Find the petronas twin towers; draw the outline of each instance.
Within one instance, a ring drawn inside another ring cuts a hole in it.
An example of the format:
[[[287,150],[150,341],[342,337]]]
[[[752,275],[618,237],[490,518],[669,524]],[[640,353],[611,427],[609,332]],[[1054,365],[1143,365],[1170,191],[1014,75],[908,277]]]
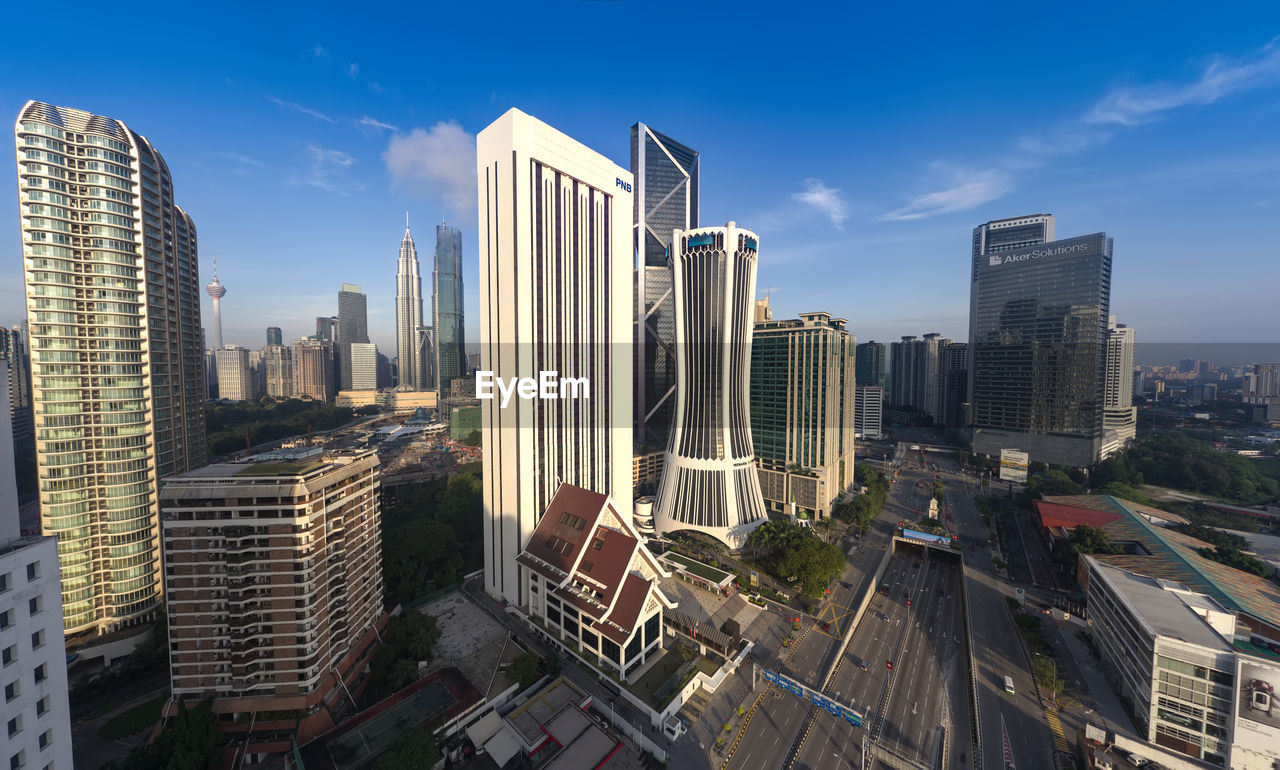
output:
[[[421,280],[416,249],[406,217],[406,226],[399,252],[396,286],[396,339],[400,388],[407,390],[438,390],[442,399],[447,395],[452,380],[466,373],[463,328],[461,237],[459,229],[442,224],[438,226],[433,275],[432,325],[424,325]]]

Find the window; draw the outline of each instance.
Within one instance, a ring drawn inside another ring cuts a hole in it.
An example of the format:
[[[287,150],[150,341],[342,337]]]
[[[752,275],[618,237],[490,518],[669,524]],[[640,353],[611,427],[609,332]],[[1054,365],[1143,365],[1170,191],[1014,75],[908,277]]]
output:
[[[12,610],[7,610],[0,613],[0,630],[7,628],[12,624]]]
[[[586,522],[582,518],[567,512],[563,512],[559,522],[580,531],[583,530]]]
[[[12,586],[11,573],[0,573],[0,593],[3,593],[9,590]]]
[[[603,538],[597,537],[593,540],[591,548],[594,550],[601,550],[604,543]]]
[[[29,613],[32,617],[38,614],[43,610],[43,597],[36,596],[30,599],[28,603]]]
[[[17,656],[16,653],[16,645],[11,645],[0,651],[0,663],[4,666],[8,666],[15,662]]]
[[[6,703],[11,701],[17,697],[20,691],[18,683],[16,680],[7,684],[4,689]]]
[[[25,752],[20,750],[10,758],[10,770],[21,770],[25,765]]]
[[[33,651],[41,648],[45,642],[45,633],[43,629],[41,629],[31,634],[31,643]]]
[[[36,705],[36,712],[38,717],[43,715],[47,712],[49,708],[48,704],[49,700],[49,696],[45,696],[40,698]]]
[[[42,733],[39,738],[39,747],[41,751],[49,747],[52,741],[52,733],[51,729],[48,729]]]
[[[37,580],[40,575],[39,562],[33,562],[26,565],[27,580],[30,582]]]
[[[21,719],[21,714],[20,714],[8,720],[7,729],[8,737],[12,738],[22,730]]]
[[[34,671],[34,679],[37,684],[44,681],[47,676],[47,664],[40,664]]]

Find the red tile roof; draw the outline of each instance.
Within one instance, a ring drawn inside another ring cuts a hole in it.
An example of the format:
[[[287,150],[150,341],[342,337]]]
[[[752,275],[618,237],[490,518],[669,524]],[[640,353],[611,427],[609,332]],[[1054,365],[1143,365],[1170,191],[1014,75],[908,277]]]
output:
[[[1097,527],[1101,527],[1120,518],[1120,513],[1102,511],[1078,506],[1055,503],[1044,500],[1038,500],[1032,502],[1043,527],[1062,527],[1070,529],[1082,524]]]

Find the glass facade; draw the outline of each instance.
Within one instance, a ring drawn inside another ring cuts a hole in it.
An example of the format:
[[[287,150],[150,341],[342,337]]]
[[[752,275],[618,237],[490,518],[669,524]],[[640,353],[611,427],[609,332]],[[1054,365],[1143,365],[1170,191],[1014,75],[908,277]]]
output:
[[[1024,447],[1034,460],[1084,466],[1096,460],[1097,443],[1101,436],[1104,374],[1113,241],[1103,233],[1016,249],[989,251],[976,261],[973,307],[972,393],[974,429],[1025,434]],[[990,453],[980,443],[975,434],[975,450]],[[1083,439],[1085,444],[1072,444],[1070,439]]]
[[[872,341],[856,345],[856,384],[864,386],[885,387],[885,363],[886,345]]]
[[[435,349],[437,360],[438,392],[442,398],[449,392],[451,380],[466,376],[466,366],[461,235],[457,228],[441,225],[437,229],[437,241],[433,277],[433,298],[432,305]]]

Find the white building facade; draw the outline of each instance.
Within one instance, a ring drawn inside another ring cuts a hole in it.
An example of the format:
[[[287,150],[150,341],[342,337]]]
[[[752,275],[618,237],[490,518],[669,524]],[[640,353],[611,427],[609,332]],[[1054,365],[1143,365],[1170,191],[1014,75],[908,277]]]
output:
[[[513,108],[483,130],[477,137],[480,285],[480,370],[497,379],[536,378],[545,371],[558,378],[586,378],[589,398],[510,398],[505,406],[500,398],[481,400],[484,488],[485,587],[489,594],[517,604],[527,595],[527,577],[514,562],[562,482],[610,496],[619,510],[631,510],[631,480],[633,360],[630,350],[632,327],[631,173],[541,121]]]
[[[1135,348],[1135,330],[1123,324],[1117,324],[1114,315],[1108,321],[1104,391],[1103,427],[1104,435],[1103,456],[1122,449],[1136,438],[1137,409],[1133,404],[1133,372]]]
[[[857,386],[856,391],[854,421],[856,437],[866,439],[878,439],[882,436],[883,412],[883,388],[878,386]]]
[[[768,518],[754,461],[749,404],[751,356],[758,247],[757,235],[730,222],[725,227],[701,228],[674,233],[672,243],[676,319],[676,406],[654,513],[658,531],[696,530],[711,535],[735,549],[741,547],[750,531]]]

